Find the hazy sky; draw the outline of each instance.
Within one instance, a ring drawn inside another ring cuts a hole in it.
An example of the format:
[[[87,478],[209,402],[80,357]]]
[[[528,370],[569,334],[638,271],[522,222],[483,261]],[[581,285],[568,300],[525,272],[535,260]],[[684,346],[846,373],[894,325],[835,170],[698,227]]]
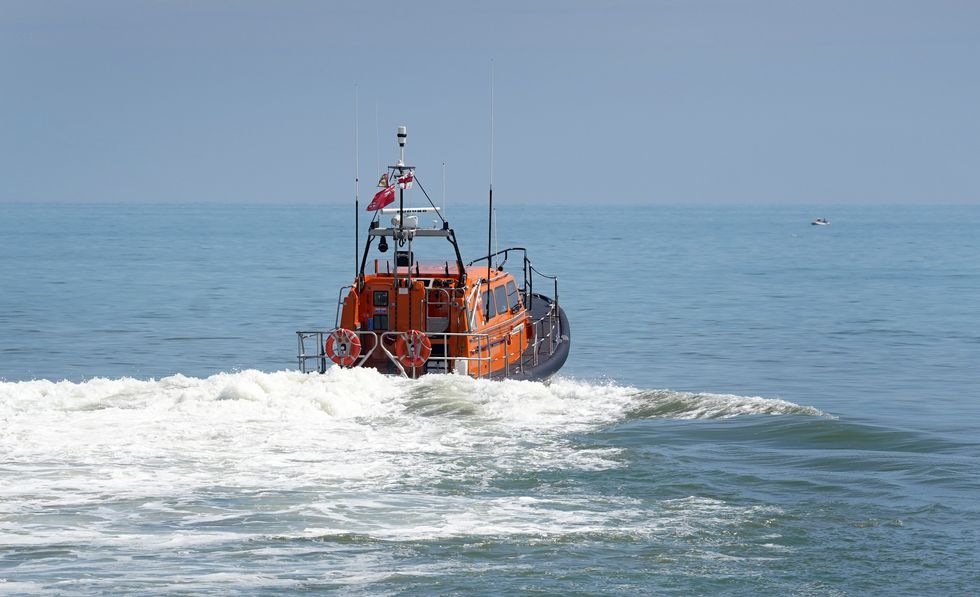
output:
[[[197,202],[347,202],[353,197],[354,89],[359,93],[361,200],[370,199],[377,176],[379,128],[383,164],[395,159],[394,127],[409,126],[408,156],[429,192],[441,196],[441,162],[447,162],[450,201],[484,202],[489,176],[489,64],[495,71],[495,199],[503,202],[776,203],[980,203],[980,1],[820,0],[518,2],[108,1],[0,1],[0,201]]]

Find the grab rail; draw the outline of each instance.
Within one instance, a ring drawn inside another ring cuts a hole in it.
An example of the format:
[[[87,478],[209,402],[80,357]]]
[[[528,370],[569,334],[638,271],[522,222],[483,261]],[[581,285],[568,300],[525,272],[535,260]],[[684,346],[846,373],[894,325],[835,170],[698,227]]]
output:
[[[498,265],[501,266],[507,261],[510,252],[521,252],[523,259],[523,274],[522,287],[521,291],[524,296],[525,305],[529,306],[534,292],[534,274],[553,281],[554,293],[554,301],[557,306],[559,300],[558,281],[558,277],[543,273],[534,266],[528,257],[526,248],[522,247],[511,247],[473,260],[466,265],[471,266],[479,262],[485,261],[489,264],[491,259],[500,255],[504,255],[504,260]]]
[[[326,340],[337,328],[332,330],[297,331],[298,345],[298,353],[297,357],[300,371],[304,373],[309,373],[307,361],[312,360],[317,360],[317,372],[325,373],[329,358],[326,354]],[[355,367],[363,365],[375,352],[379,344],[378,335],[372,331],[363,330],[354,332],[361,341],[362,351],[352,366]],[[317,352],[309,355],[306,350],[306,341],[314,338]],[[364,344],[364,339],[370,339],[372,342],[369,348],[365,349]]]
[[[456,369],[457,361],[466,363],[464,374],[471,374],[469,362],[477,362],[475,376],[479,378],[487,377],[491,374],[490,339],[489,334],[440,332],[426,333],[427,338],[440,340],[448,347],[449,339],[460,337],[477,340],[477,357],[446,354],[440,355],[430,355],[426,363],[433,361],[444,363],[446,373]],[[311,360],[317,361],[316,372],[325,373],[330,359],[326,354],[325,347],[326,339],[336,330],[314,330],[312,331],[297,331],[298,345],[298,360],[299,370],[303,373],[311,373],[315,370],[307,364]],[[385,341],[392,343],[400,336],[404,336],[406,332],[388,331],[379,334],[374,331],[363,330],[354,332],[365,345],[364,339],[370,340],[370,347],[362,352],[350,367],[362,367],[379,347],[389,361],[394,364],[403,377],[417,377],[423,367],[411,367],[411,376],[398,359],[385,345]],[[307,343],[310,339],[315,341],[316,352],[307,353]]]
[[[345,301],[345,291],[348,291],[354,287],[350,285],[340,287],[338,294],[338,298],[336,307],[335,320],[335,327],[340,327],[340,323],[341,309]]]

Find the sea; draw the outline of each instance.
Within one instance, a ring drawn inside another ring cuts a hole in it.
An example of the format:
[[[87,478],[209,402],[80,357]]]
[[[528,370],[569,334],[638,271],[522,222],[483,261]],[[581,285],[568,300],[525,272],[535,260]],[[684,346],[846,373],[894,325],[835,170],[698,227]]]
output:
[[[515,204],[497,203],[495,234],[487,238],[487,206],[476,203],[445,206],[467,260],[510,246],[526,247],[537,270],[558,275],[559,300],[571,324],[571,355],[550,383],[476,380],[452,375],[411,380],[337,367],[319,375],[298,373],[296,331],[333,327],[339,288],[354,278],[354,205],[0,204],[0,594],[5,595],[504,595],[975,595],[980,593],[980,206],[712,206]],[[503,266],[521,274],[516,256]],[[554,290],[541,278],[534,290]]]

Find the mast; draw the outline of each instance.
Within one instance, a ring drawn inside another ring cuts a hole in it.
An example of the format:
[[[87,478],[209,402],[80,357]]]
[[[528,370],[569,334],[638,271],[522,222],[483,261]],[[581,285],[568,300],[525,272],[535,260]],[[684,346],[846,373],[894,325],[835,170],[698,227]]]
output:
[[[398,163],[399,171],[399,179],[404,171],[404,158],[405,146],[407,138],[407,126],[399,126],[397,129],[397,135],[400,151],[400,155]],[[402,233],[404,229],[404,217],[403,213],[404,205],[404,190],[403,185],[399,184],[399,232]],[[397,270],[397,262],[396,264],[396,272]]]
[[[453,229],[449,225],[418,180],[414,178],[415,167],[404,163],[404,149],[407,139],[407,126],[397,126],[397,138],[400,149],[399,158],[397,162],[388,166],[386,177],[390,186],[400,185],[400,204],[393,208],[379,208],[370,224],[357,275],[359,292],[363,287],[367,260],[371,245],[376,236],[379,240],[378,250],[383,253],[389,248],[385,238],[389,238],[399,247],[408,242],[407,254],[411,254],[413,240],[417,237],[446,237],[454,249],[458,271],[458,286],[465,286],[467,278],[466,270]],[[404,216],[406,209],[404,205],[404,189],[417,182],[417,184],[430,203],[431,209],[442,221],[442,228],[420,229],[411,214],[427,212],[429,208],[407,208],[412,222],[411,227],[406,227]],[[379,221],[380,214],[395,214],[389,229]],[[412,271],[410,263],[406,269],[408,281],[412,279]],[[397,254],[393,278],[398,278]],[[444,177],[443,201],[445,205],[445,173]]]

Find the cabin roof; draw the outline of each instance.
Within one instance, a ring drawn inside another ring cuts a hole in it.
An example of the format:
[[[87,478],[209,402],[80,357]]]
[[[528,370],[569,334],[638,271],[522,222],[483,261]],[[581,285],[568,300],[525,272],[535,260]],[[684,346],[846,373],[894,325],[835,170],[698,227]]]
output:
[[[416,277],[435,278],[454,278],[459,276],[458,265],[452,261],[420,261],[415,262],[411,269],[412,275]],[[376,260],[377,273],[370,276],[387,277],[392,276],[395,269],[391,260]],[[467,276],[473,279],[486,279],[487,269],[486,265],[470,265],[465,268]],[[491,268],[491,280],[494,281],[512,276],[506,271],[499,271],[495,268]],[[397,273],[401,275],[408,275],[408,267],[397,267]]]

